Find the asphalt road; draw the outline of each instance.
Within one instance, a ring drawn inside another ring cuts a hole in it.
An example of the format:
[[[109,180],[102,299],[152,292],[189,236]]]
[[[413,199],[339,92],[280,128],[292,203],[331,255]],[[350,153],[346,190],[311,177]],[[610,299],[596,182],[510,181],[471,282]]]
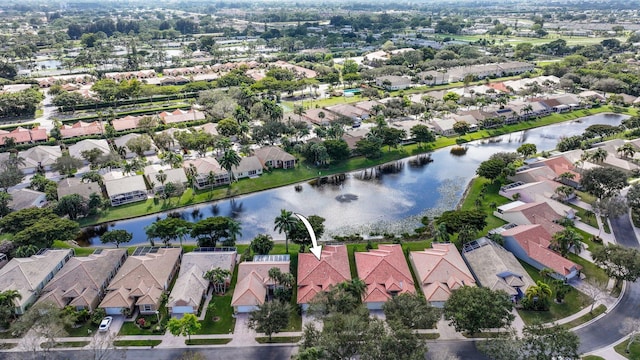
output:
[[[622,332],[622,324],[626,318],[640,318],[640,283],[628,283],[627,288],[618,305],[613,310],[603,317],[587,326],[580,329],[575,332],[581,340],[580,353],[586,353],[607,346],[614,343],[627,335]],[[637,248],[640,247],[637,239],[629,216],[625,215],[610,221],[612,230],[616,238],[617,243],[624,246]]]

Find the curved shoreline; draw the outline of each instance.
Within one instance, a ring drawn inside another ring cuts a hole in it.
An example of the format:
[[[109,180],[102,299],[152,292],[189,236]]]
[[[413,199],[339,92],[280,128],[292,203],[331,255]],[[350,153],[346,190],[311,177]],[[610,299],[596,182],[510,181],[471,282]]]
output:
[[[165,208],[148,209],[155,206],[153,197],[144,202],[128,204],[123,207],[113,207],[98,217],[79,219],[80,227],[88,227],[172,211],[232,198],[239,196],[306,182],[317,178],[366,169],[390,162],[397,161],[457,144],[456,137],[439,137],[437,141],[428,147],[420,147],[416,144],[403,146],[400,150],[386,151],[381,159],[375,160],[367,160],[362,157],[351,158],[338,169],[318,169],[319,175],[312,176],[304,175],[274,184],[270,184],[247,191],[227,187],[217,188],[212,191],[222,192],[226,188],[226,194],[191,202],[177,202],[176,206],[171,205]],[[484,130],[464,135],[465,140],[471,141],[485,139],[516,132],[574,120],[580,118],[602,113],[613,113],[607,105],[596,108],[582,109],[562,114],[555,113],[531,122],[522,122],[517,124],[509,125],[499,129]],[[133,207],[140,207],[141,205],[147,207],[147,212],[141,213],[137,211],[126,211]],[[122,212],[124,213],[109,219],[109,211]],[[468,190],[468,184],[457,207],[463,202]],[[240,181],[260,181],[261,177],[257,179],[243,179]],[[298,165],[298,167],[304,166],[308,171],[313,170],[305,165]],[[280,171],[284,172],[291,171],[278,169],[272,171]],[[354,167],[349,167],[349,163],[356,163]],[[623,115],[630,115],[628,110]],[[205,191],[197,195],[209,193]],[[367,162],[365,166],[359,163]]]

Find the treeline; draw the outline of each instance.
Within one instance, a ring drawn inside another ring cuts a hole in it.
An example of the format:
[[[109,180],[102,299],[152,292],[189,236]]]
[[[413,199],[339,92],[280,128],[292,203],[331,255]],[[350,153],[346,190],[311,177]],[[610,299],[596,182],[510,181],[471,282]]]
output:
[[[115,22],[111,19],[101,19],[84,25],[78,24],[70,24],[68,27],[67,33],[71,39],[76,40],[86,33],[94,33],[103,32],[109,37],[113,35],[116,32],[127,34],[132,31],[137,34],[140,31],[139,22],[135,21],[119,20]]]

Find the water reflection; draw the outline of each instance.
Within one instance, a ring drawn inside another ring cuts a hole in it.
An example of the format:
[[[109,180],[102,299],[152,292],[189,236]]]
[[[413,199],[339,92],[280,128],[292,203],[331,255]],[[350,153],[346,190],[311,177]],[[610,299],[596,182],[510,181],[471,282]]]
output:
[[[437,150],[420,166],[413,165],[421,162],[416,156],[399,162],[316,181],[287,186],[258,193],[186,208],[178,212],[184,220],[195,221],[211,216],[230,216],[241,222],[243,230],[239,242],[247,242],[260,233],[270,234],[279,240],[284,236],[274,231],[274,218],[284,209],[307,215],[315,214],[325,218],[325,239],[334,234],[358,233],[362,234],[411,231],[418,226],[420,218],[425,215],[432,217],[443,211],[454,208],[460,199],[466,185],[474,175],[478,164],[497,152],[514,151],[525,141],[536,145],[539,150],[549,150],[555,147],[560,137],[581,134],[586,127],[595,124],[618,125],[625,116],[613,114],[600,114],[575,121],[533,129],[465,144],[468,150],[464,156],[453,156],[448,148]],[[160,214],[122,221],[112,225],[109,229],[125,229],[135,234],[132,243],[147,243],[144,227],[167,214]],[[100,244],[95,236],[92,243]]]

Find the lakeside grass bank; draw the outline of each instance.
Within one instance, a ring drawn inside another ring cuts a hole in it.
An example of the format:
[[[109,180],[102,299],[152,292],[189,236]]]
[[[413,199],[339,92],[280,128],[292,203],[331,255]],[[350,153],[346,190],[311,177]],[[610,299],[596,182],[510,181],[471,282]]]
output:
[[[91,226],[114,221],[138,217],[180,208],[229,198],[307,181],[321,177],[369,168],[386,163],[429,152],[456,144],[458,137],[439,137],[435,142],[427,145],[411,144],[394,149],[383,148],[383,156],[378,159],[367,159],[363,157],[354,157],[342,162],[319,168],[311,167],[301,160],[295,168],[286,170],[278,169],[265,172],[262,176],[254,179],[242,179],[228,186],[220,187],[209,190],[186,190],[182,196],[163,200],[152,198],[145,201],[109,208],[92,217],[84,218],[79,220],[80,226]],[[517,124],[507,125],[498,129],[482,130],[459,137],[466,141],[470,141],[494,137],[510,133],[577,119],[582,117],[611,111],[610,106],[602,106],[597,108],[584,109],[562,114],[553,114],[539,119],[521,122]],[[625,114],[636,115],[636,109],[627,108]]]

